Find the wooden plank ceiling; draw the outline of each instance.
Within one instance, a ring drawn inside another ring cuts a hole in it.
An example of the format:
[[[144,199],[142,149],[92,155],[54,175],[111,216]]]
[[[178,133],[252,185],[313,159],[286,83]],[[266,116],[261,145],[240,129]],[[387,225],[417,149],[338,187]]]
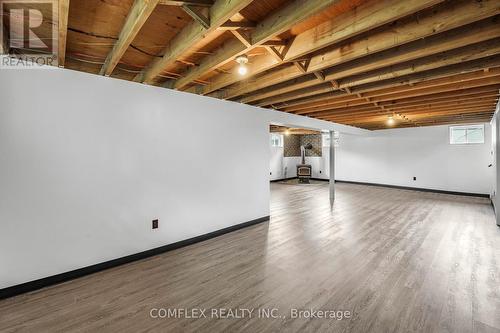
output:
[[[500,0],[195,0],[185,1],[163,0],[69,0],[68,18],[59,34],[66,43],[65,53],[60,51],[60,62],[67,68],[265,107],[368,129],[462,123],[485,122],[490,120],[499,97],[500,79]],[[244,54],[249,60],[246,75],[239,74],[236,58]],[[13,55],[22,51],[10,49]],[[68,8],[66,0],[61,7]]]

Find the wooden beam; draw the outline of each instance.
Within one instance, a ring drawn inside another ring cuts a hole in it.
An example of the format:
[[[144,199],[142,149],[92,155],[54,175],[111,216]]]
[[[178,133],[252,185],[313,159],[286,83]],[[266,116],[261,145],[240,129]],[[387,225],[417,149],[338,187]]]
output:
[[[479,98],[465,99],[457,99],[454,101],[447,101],[428,103],[426,104],[424,103],[412,105],[394,105],[386,109],[388,110],[406,113],[411,113],[415,108],[424,109],[437,109],[445,107],[449,108],[452,107],[457,108],[463,106],[481,104],[485,103],[485,104],[489,103],[493,108],[496,104],[497,98],[496,96],[485,97],[484,95]]]
[[[210,19],[207,17],[202,13],[195,8],[194,8],[189,5],[185,4],[181,8],[196,21],[206,29],[210,28]]]
[[[430,1],[415,0],[395,1],[381,0],[383,1],[368,2],[351,11],[342,14],[334,20],[330,20],[297,36],[294,40],[285,58],[286,62],[319,50],[333,44],[338,43],[351,37],[355,34],[359,34],[371,30],[375,28],[435,5],[443,1],[436,0]]]
[[[364,95],[378,101],[384,101],[391,100],[395,98],[404,98],[431,94],[443,92],[448,92],[456,90],[480,87],[485,86],[496,85],[500,83],[500,77],[497,70],[495,71],[497,75],[485,76],[477,75],[477,78],[461,81],[451,77],[446,77],[438,79],[421,82],[418,83],[413,86],[403,86],[388,88],[365,92]]]
[[[156,76],[160,74],[166,67],[172,64],[184,53],[205,37],[205,35],[215,30],[224,24],[233,16],[252,2],[252,0],[216,0],[209,10],[210,26],[207,30],[200,24],[195,21],[191,23],[184,28],[169,42],[169,46],[164,50],[162,58],[156,59],[146,68],[133,79],[137,82],[152,83]]]
[[[271,61],[274,63],[282,63],[283,59],[283,54],[276,49],[275,47],[271,46],[265,46],[267,47],[263,47],[268,51],[269,55],[276,61]],[[258,72],[258,70],[252,68],[252,73],[254,73]],[[259,62],[262,62],[262,59],[259,59]],[[266,61],[265,59],[266,63],[268,63],[267,59]]]
[[[63,68],[65,65],[66,55],[67,33],[68,20],[69,8],[69,0],[59,0],[58,3],[58,66]]]
[[[313,72],[313,73],[319,81],[325,81],[325,74],[324,76],[323,72],[319,71],[315,71],[317,72]]]
[[[393,94],[419,89],[445,86],[450,84],[461,83],[488,78],[500,75],[500,68],[494,68],[488,73],[484,73],[481,69],[481,64],[474,71],[451,75],[446,77],[434,79],[430,76],[424,80],[414,84],[413,86],[405,84],[411,80],[395,80],[392,84],[388,85],[384,83],[369,84],[364,87],[357,88],[356,94],[360,94],[364,97],[372,98],[392,94],[395,99],[404,98]],[[355,100],[357,96],[340,96],[336,94],[329,93],[321,95],[315,95],[306,98],[289,101],[281,104],[277,104],[277,109],[290,108],[294,108],[294,110],[324,105],[337,101]],[[435,91],[428,94],[438,93],[441,91]],[[472,87],[464,87],[458,89],[474,88]],[[484,86],[490,85],[494,83],[487,83]],[[465,67],[461,67],[462,70],[466,71]],[[478,87],[482,85],[477,85],[473,87]],[[468,69],[473,69],[473,66]]]
[[[455,114],[448,114],[442,115],[438,114],[434,115],[423,115],[422,117],[414,118],[407,118],[415,125],[420,126],[427,123],[428,125],[437,124],[445,124],[468,123],[488,122],[491,119],[492,113],[486,110],[481,110],[481,112],[473,113],[464,112]],[[388,114],[383,114],[369,118],[357,120],[355,119],[344,119],[346,120],[338,119],[323,119],[327,121],[331,121],[348,125],[370,129],[394,128],[399,126],[398,122],[407,121],[397,117],[395,118],[396,122],[396,126],[388,126],[386,123]]]
[[[320,25],[315,28],[301,34],[294,39],[291,44],[297,46],[302,41],[308,41],[303,45],[310,50],[324,48],[328,46],[353,37],[361,33],[378,27],[388,22],[393,21],[413,13],[441,1],[413,1],[396,0],[384,1],[372,0],[353,10],[341,15],[333,20]],[[236,75],[220,75],[212,79],[211,83],[204,87],[204,95],[232,84],[239,82],[242,79]],[[380,50],[376,43],[367,43],[368,47],[354,48],[344,47],[342,53],[347,58],[352,52],[356,53],[358,57],[367,53],[372,53],[372,48],[377,48],[376,52]],[[405,43],[405,37],[396,35],[400,32],[395,29],[389,29],[392,33],[386,33],[381,39],[387,45],[389,40],[391,47]],[[261,61],[263,67],[255,71],[259,73],[269,70],[277,66],[271,62]],[[431,33],[436,33],[443,30],[439,27],[446,27],[439,21],[439,25],[435,24]],[[408,35],[407,39],[415,40],[419,37]],[[300,76],[302,73],[296,70],[293,75]],[[290,60],[290,51],[287,51],[287,60]],[[227,98],[238,96],[230,93]],[[283,78],[284,82],[294,77]],[[247,77],[255,75],[249,71]],[[389,7],[394,9],[389,11],[385,10]],[[304,55],[300,51],[297,55]],[[349,52],[344,51],[349,48]]]
[[[500,86],[500,76],[497,76],[489,78],[472,80],[463,82],[459,81],[446,84],[441,86],[433,87],[416,88],[390,94],[379,95],[379,92],[374,91],[375,95],[371,97],[368,97],[371,102],[377,102],[382,105],[386,101],[392,101],[412,97],[417,97],[426,98],[430,95],[434,95],[440,93],[452,92],[481,87],[488,91],[497,90]],[[384,105],[388,109],[393,109],[394,107]],[[314,111],[307,114],[309,116],[313,115]]]
[[[490,99],[494,99],[498,97],[498,92],[488,86],[487,89],[480,88],[460,90],[457,92],[453,92],[420,96],[414,98],[398,99],[382,102],[374,102],[388,110],[402,106],[411,107],[428,105],[432,103],[451,103],[466,102],[480,98]],[[282,110],[284,111],[302,115],[306,115],[314,117],[320,115],[322,111],[327,111],[372,104],[373,102],[362,99],[352,101],[332,103],[317,107],[296,111]],[[442,97],[433,97],[437,95]]]
[[[446,2],[436,8],[416,15],[410,19],[397,22],[395,26],[374,35],[364,41],[360,40],[354,45],[349,46],[361,49],[352,52],[355,52],[349,59],[357,58],[385,50],[414,41],[467,25],[500,14],[500,8],[495,0],[489,0],[478,2],[462,0]],[[326,66],[330,67],[338,64],[343,61],[338,52],[340,50],[336,48],[335,52],[321,52],[311,59],[311,70],[322,69]],[[497,26],[498,22],[493,24]]]
[[[411,83],[414,85],[419,82],[431,80],[463,73],[472,72],[480,70],[485,66],[500,66],[500,56],[495,56],[439,68],[432,70],[414,73],[409,75],[368,83],[353,87],[354,93],[361,93],[372,90],[377,90],[385,87],[390,88],[400,86],[407,86]],[[272,104],[277,105],[285,102],[290,103],[290,101],[297,100],[295,91],[294,91],[262,100],[254,104],[258,106],[264,106]],[[302,97],[310,96],[314,99],[315,94],[320,99],[322,94],[328,92],[323,85],[315,86],[298,90]]]
[[[420,120],[420,121],[411,124],[407,123],[399,124],[390,128],[412,127],[417,126],[422,127],[422,126],[445,125],[450,125],[469,124],[487,122],[491,121],[492,115],[479,115],[471,119],[465,119],[457,117],[453,118],[449,118],[440,119],[432,118],[427,121]],[[351,126],[355,126],[364,128],[370,130],[376,130],[387,129],[388,127],[385,122],[380,122],[380,124],[372,125],[374,124],[366,124],[366,127],[362,124],[351,125]],[[342,123],[348,125],[350,123]]]
[[[340,96],[346,93],[340,90],[334,83],[325,81],[318,86],[307,88],[282,95],[263,100],[262,102],[256,103],[253,105],[258,106],[266,106],[268,105],[282,103],[287,101],[300,99],[311,96],[315,96],[319,94],[323,94],[333,92],[338,92]]]
[[[486,57],[491,55],[500,54],[500,38],[496,38],[485,42],[475,44],[457,49],[418,59],[411,62],[407,62],[373,71],[363,74],[357,75],[340,80],[340,88],[347,88],[364,84],[421,72],[435,69],[446,66],[453,65]],[[498,31],[500,35],[500,24]]]
[[[251,36],[251,41],[252,47],[258,46],[273,38],[279,34],[284,32],[292,26],[301,22],[311,16],[340,1],[341,0],[310,0],[306,1],[300,0],[294,0],[283,8],[274,12],[257,25]],[[228,62],[233,60],[235,57],[248,51],[248,48],[235,41],[230,41],[216,52],[216,53],[202,61],[200,65],[187,71],[175,84],[175,89],[181,89],[201,76],[210,71],[215,69]]]
[[[149,17],[158,3],[159,0],[135,0],[124,24],[117,41],[108,55],[100,71],[100,75],[110,76],[124,54],[139,32],[142,27]]]
[[[422,108],[429,107],[453,106],[457,106],[466,105],[470,103],[475,103],[479,101],[483,102],[490,101],[494,104],[498,97],[498,95],[493,94],[489,95],[481,94],[479,96],[477,95],[470,96],[463,98],[456,97],[452,99],[437,101],[427,102],[429,101],[422,101],[413,103],[403,104],[392,104],[389,106],[385,106],[386,110],[397,110],[401,111],[407,109],[412,109],[416,107]]]
[[[228,21],[222,25],[217,29],[220,30],[232,30],[247,29],[245,30],[256,28],[256,23],[247,21],[239,22]]]
[[[263,46],[285,46],[289,43],[285,40],[269,40],[261,44]]]
[[[452,113],[461,110],[468,110],[472,112],[485,109],[494,111],[495,107],[493,102],[489,103],[476,101],[461,105],[457,105],[445,107],[438,107],[434,108],[430,107],[416,107],[411,110],[381,110],[374,107],[367,107],[358,109],[356,108],[349,108],[334,110],[324,111],[313,116],[315,117],[325,119],[332,119],[334,118],[339,120],[367,118],[372,117],[375,115],[390,113],[395,114],[403,114],[407,116],[421,114],[421,113],[438,112]]]
[[[159,4],[161,5],[178,6],[180,7],[185,6],[200,6],[209,7],[213,5],[213,0],[189,0],[185,1],[167,0],[159,0]]]
[[[436,116],[456,116],[462,114],[472,114],[494,113],[494,108],[489,107],[485,106],[477,106],[479,107],[463,108],[451,110],[434,110],[436,111],[429,110],[416,110],[414,115],[403,114],[407,117],[414,120],[420,118]],[[351,116],[343,117],[331,116],[321,117],[321,119],[326,120],[338,122],[361,123],[378,122],[381,120],[385,121],[387,119],[387,115],[394,113],[390,112],[380,112],[378,113],[368,114],[357,117],[352,115]]]
[[[387,66],[391,66],[402,62],[414,60],[423,57],[431,55],[487,40],[500,36],[500,29],[497,21],[493,19],[476,23],[463,29],[448,31],[441,34],[411,42],[400,48],[395,48],[380,52],[368,57],[359,58],[349,62],[345,62],[341,58],[345,59],[350,58],[339,53],[339,64],[328,71],[330,72],[324,79],[329,80],[342,78],[363,73]],[[270,73],[260,79],[258,84],[251,86],[257,90],[269,87],[268,91],[263,92],[244,98],[247,103],[253,101],[274,96],[271,85],[279,82],[289,80],[301,75],[295,70],[291,70],[287,68],[282,68],[274,73]],[[228,97],[232,97],[245,93],[249,93],[249,86],[236,86],[228,89]],[[317,81],[311,80],[298,85],[289,85],[289,92],[302,89],[316,85]],[[339,46],[338,51],[344,47],[357,49],[355,40],[352,45],[346,46]],[[368,36],[366,40],[371,40]]]
[[[245,47],[249,48],[251,45],[251,40],[249,36],[242,30],[231,30],[231,32]]]
[[[346,122],[357,121],[364,122],[382,115],[393,114],[403,116],[409,119],[413,119],[417,118],[421,115],[434,113],[443,115],[448,114],[456,114],[462,112],[472,113],[489,112],[494,112],[494,108],[488,105],[479,105],[466,106],[462,108],[446,109],[415,109],[413,113],[408,113],[389,110],[380,110],[375,107],[371,109],[367,109],[359,112],[355,111],[351,111],[350,113],[326,113],[321,116],[314,117],[318,119],[340,122]]]
[[[472,99],[481,98],[498,97],[499,95],[498,89],[493,88],[488,86],[486,87],[481,87],[448,92],[443,93],[429,94],[429,95],[398,99],[382,102],[379,103],[389,109],[393,106],[408,106],[410,105],[415,106],[420,105],[424,105],[428,103],[439,102],[452,102],[463,101]]]
[[[481,117],[485,115],[489,115],[494,113],[490,109],[484,108],[486,109],[468,110],[466,109],[446,112],[422,113],[418,115],[413,115],[409,116],[403,115],[401,117],[397,116],[393,118],[398,121],[405,121],[409,120],[413,122],[417,122],[420,120],[432,118],[449,118],[453,119],[458,117],[470,119]],[[318,119],[340,123],[348,123],[352,125],[363,126],[370,124],[385,123],[387,119],[387,116],[392,115],[391,113],[378,113],[380,114],[375,114],[364,117],[356,118],[348,118],[326,117],[320,118]]]
[[[303,64],[297,61],[294,61],[293,63],[302,73],[306,73],[307,71],[307,67]]]

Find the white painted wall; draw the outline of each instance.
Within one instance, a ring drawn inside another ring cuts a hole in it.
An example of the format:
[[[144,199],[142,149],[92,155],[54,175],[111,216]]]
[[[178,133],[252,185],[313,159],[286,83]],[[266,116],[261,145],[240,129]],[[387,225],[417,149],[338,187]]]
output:
[[[293,156],[295,157],[284,157],[284,147],[274,147],[270,146],[271,155],[270,160],[270,181],[274,180],[297,177],[296,165],[301,164],[301,157]],[[328,152],[328,147],[322,147],[322,157],[314,156],[306,157],[306,163],[312,165],[312,178],[329,179],[328,167],[325,163],[325,151]]]
[[[283,148],[271,147],[270,172],[270,180],[274,180],[288,178],[292,178],[297,176],[296,170],[296,166],[301,163],[301,157],[284,157]],[[306,157],[306,164],[310,164],[312,167],[312,178],[328,179],[328,173],[325,172],[325,157],[312,156],[310,157]]]
[[[376,131],[364,136],[357,136],[341,134],[340,146],[336,151],[336,180],[342,180],[386,184],[452,191],[488,194],[491,190],[493,175],[492,169],[487,167],[491,160],[490,154],[491,128],[490,124],[485,124],[485,143],[478,145],[449,145],[449,126],[437,126]],[[417,180],[413,181],[415,175]]]
[[[355,133],[364,133],[357,129],[303,117],[200,96],[67,70],[48,69],[44,70],[3,70],[0,76],[0,287],[7,287],[132,254],[269,215],[269,123],[320,129],[333,129]],[[156,231],[151,230],[151,221],[160,218],[160,228]]]
[[[270,172],[269,176],[271,181],[272,180],[283,179],[284,177],[284,148],[282,147],[274,147],[270,145]]]

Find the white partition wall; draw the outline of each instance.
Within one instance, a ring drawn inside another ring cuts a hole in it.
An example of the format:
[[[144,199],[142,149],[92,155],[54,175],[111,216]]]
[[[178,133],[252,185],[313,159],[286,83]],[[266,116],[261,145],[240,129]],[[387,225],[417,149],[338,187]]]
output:
[[[211,232],[269,215],[269,124],[292,124],[308,128],[329,129],[360,133],[365,131],[323,121],[175,91],[61,69],[5,71],[0,76],[0,289],[114,259]],[[159,229],[151,230],[152,219],[159,219]]]

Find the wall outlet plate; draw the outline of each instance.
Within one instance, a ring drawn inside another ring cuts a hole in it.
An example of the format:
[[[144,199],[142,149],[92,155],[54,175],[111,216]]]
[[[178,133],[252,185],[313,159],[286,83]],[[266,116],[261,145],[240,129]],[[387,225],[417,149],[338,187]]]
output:
[[[152,229],[158,229],[159,225],[159,221],[158,219],[154,219],[153,221],[152,219]]]

